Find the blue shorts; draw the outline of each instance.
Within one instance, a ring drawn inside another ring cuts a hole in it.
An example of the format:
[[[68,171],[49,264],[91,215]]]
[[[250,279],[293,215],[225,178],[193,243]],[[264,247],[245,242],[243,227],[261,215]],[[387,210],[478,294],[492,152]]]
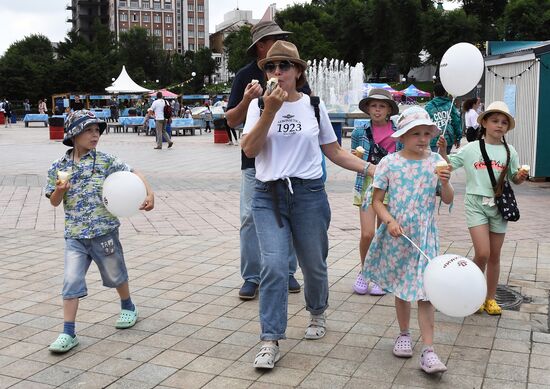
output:
[[[104,286],[109,287],[117,287],[128,281],[128,276],[121,244],[119,240],[118,229],[105,235],[90,239],[79,239],[65,238],[66,243],[64,265],[64,280],[62,293],[63,299],[70,299],[83,297],[87,295],[87,289],[85,277],[92,260],[97,264]]]

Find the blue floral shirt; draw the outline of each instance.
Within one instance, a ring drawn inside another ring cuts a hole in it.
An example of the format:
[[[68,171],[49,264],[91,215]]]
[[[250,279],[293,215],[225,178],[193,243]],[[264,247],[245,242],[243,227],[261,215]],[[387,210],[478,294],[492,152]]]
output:
[[[80,239],[89,239],[107,234],[118,228],[120,224],[119,220],[107,210],[102,201],[102,190],[105,179],[111,174],[118,171],[131,171],[130,166],[123,162],[117,157],[94,150],[90,151],[81,157],[80,161],[76,163],[70,158],[70,149],[65,155],[54,162],[48,171],[48,179],[44,190],[47,198],[54,192],[58,171],[71,171],[69,181],[71,186],[64,196],[63,201],[65,216],[65,229],[64,234],[65,238]]]

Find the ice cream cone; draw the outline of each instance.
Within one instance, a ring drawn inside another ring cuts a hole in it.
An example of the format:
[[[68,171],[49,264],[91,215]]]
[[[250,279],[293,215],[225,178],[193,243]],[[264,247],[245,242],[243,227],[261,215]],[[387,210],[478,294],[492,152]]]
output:
[[[63,183],[67,182],[70,179],[71,173],[70,171],[58,171],[57,173],[57,177],[60,182]]]
[[[445,161],[440,161],[438,162],[437,162],[435,167],[436,173],[438,173],[443,170],[448,169],[448,163]]]
[[[362,146],[358,146],[355,150],[355,154],[357,157],[362,159],[364,155],[365,150]]]

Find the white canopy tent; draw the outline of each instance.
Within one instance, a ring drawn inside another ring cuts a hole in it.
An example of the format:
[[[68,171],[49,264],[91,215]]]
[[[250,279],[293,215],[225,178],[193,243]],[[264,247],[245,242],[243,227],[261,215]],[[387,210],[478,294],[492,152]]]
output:
[[[143,93],[149,92],[153,91],[140,86],[131,79],[126,70],[124,64],[121,72],[117,79],[113,82],[111,86],[104,89],[110,93]]]

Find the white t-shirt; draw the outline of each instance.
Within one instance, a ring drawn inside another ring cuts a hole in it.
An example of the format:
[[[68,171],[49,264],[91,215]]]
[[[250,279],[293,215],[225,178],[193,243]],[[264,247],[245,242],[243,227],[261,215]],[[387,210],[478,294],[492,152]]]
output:
[[[479,123],[477,121],[478,116],[479,116],[477,112],[472,108],[473,109],[468,110],[465,115],[465,124],[466,128],[470,127],[477,128],[479,127]]]
[[[297,102],[284,102],[276,114],[269,130],[266,141],[262,149],[255,159],[256,177],[260,181],[264,182],[293,177],[304,179],[316,179],[322,177],[322,154],[320,145],[336,142],[337,140],[325,106],[322,100],[319,106],[320,110],[320,127],[318,123],[309,96],[304,94]],[[257,99],[253,99],[249,105],[243,134],[249,133],[257,122],[260,116],[260,112]]]
[[[158,120],[164,120],[164,112],[165,100],[163,99],[157,99],[152,103],[151,107],[155,113],[155,119]]]

